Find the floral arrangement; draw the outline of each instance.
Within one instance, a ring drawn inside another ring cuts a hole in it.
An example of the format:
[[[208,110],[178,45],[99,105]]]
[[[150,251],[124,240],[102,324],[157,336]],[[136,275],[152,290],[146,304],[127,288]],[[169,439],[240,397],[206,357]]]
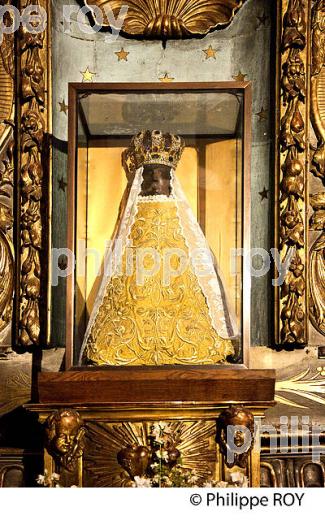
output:
[[[194,470],[188,470],[180,467],[176,467],[169,476],[162,477],[161,481],[161,487],[181,487],[179,488],[188,487],[192,488],[195,487],[218,488],[248,488],[248,478],[238,471],[231,474],[231,482],[218,481],[212,480],[203,482],[203,485],[198,485],[200,479],[199,478]],[[158,479],[155,477],[151,478],[143,477],[135,477],[133,487],[146,488],[157,487]]]
[[[151,461],[147,469],[145,476],[135,476],[134,479],[133,487],[178,487],[183,488],[187,487],[191,488],[196,487],[218,487],[222,488],[231,487],[248,487],[248,480],[246,476],[239,472],[235,472],[231,474],[231,482],[214,481],[216,480],[205,481],[198,475],[196,471],[182,466],[181,461],[181,455],[175,446],[176,442],[173,436],[172,429],[164,422],[160,421],[152,426],[149,438],[151,453]]]
[[[60,479],[60,475],[56,473],[52,473],[50,476],[47,471],[48,470],[44,470],[44,475],[38,475],[36,481],[39,486],[47,487],[48,488],[56,488],[61,487],[59,484]]]
[[[56,473],[51,473],[53,474],[49,475],[47,470],[45,470],[43,475],[38,475],[37,480],[36,478],[36,483],[40,486],[48,488],[59,488],[64,487],[60,485],[60,475]],[[76,488],[79,486],[72,485],[74,486],[69,486],[72,488]]]

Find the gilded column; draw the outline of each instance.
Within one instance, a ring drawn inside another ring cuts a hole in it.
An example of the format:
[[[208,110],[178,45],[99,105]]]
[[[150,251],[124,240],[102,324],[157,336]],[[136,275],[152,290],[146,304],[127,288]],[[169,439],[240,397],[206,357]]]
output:
[[[308,293],[306,289],[307,271],[307,232],[308,228],[307,221],[308,195],[307,185],[309,156],[308,139],[309,115],[309,44],[311,4],[309,0],[283,0],[278,3],[277,77],[276,149],[276,213],[275,217],[276,241],[281,263],[287,265],[283,283],[275,288],[275,342],[280,345],[303,346],[308,340]]]
[[[48,260],[50,199],[49,186],[50,176],[49,172],[50,150],[49,144],[50,124],[50,68],[49,57],[50,41],[49,37],[50,27],[48,0],[19,0],[19,7],[22,12],[31,5],[43,8],[47,16],[41,20],[42,31],[32,31],[21,25],[17,39],[17,51],[18,55],[17,74],[18,81],[17,90],[17,143],[18,149],[17,172],[17,222],[17,256],[16,319],[16,343],[26,348],[46,342],[47,326]]]

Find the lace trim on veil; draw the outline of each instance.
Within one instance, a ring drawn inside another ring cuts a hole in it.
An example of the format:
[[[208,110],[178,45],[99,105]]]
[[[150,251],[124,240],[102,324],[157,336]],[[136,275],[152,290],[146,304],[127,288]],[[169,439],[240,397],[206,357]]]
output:
[[[126,247],[128,243],[128,238],[136,217],[138,211],[137,206],[143,180],[143,166],[136,171],[130,191],[125,209],[121,218],[121,222],[117,233],[114,239],[110,243],[104,254],[104,273],[98,294],[93,308],[90,317],[82,345],[79,358],[79,366],[82,362],[82,356],[98,312],[105,296],[106,288],[109,281],[116,273],[121,263],[117,260],[122,258]]]
[[[172,193],[176,201],[179,220],[183,236],[188,249],[193,271],[198,274],[197,279],[201,289],[206,299],[210,318],[213,326],[217,333],[224,339],[235,339],[238,335],[236,321],[229,308],[223,288],[222,277],[206,238],[197,221],[178,180],[173,169],[172,169],[171,176]]]
[[[164,195],[159,195],[143,196],[139,195],[138,197],[138,201],[139,203],[146,202],[170,202],[171,200],[175,200],[175,197],[171,194],[170,196]]]

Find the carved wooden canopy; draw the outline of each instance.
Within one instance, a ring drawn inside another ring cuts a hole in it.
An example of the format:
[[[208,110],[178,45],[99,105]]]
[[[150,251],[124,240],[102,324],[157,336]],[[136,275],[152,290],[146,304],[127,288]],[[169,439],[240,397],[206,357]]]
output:
[[[191,38],[197,36],[203,36],[216,29],[223,28],[231,23],[236,13],[246,0],[129,0],[82,0],[83,4],[89,8],[98,7],[103,11],[104,26],[111,27],[105,9],[110,8],[116,19],[123,5],[129,8],[122,29],[122,35],[138,38],[167,40],[168,39]]]

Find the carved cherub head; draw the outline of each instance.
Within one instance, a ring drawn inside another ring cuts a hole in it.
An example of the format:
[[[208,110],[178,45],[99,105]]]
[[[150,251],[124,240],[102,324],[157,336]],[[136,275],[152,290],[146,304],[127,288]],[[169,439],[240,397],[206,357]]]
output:
[[[83,449],[83,438],[85,431],[83,427],[83,421],[77,412],[73,410],[61,410],[53,413],[48,419],[46,425],[47,442],[49,451],[50,452],[59,459],[61,464],[68,469],[72,470],[76,463],[76,459],[81,456]]]
[[[248,456],[253,447],[254,441],[254,416],[250,411],[241,406],[232,406],[221,413],[217,421],[217,440],[221,452],[224,456],[226,465],[231,468],[236,465],[245,469],[248,461]]]

